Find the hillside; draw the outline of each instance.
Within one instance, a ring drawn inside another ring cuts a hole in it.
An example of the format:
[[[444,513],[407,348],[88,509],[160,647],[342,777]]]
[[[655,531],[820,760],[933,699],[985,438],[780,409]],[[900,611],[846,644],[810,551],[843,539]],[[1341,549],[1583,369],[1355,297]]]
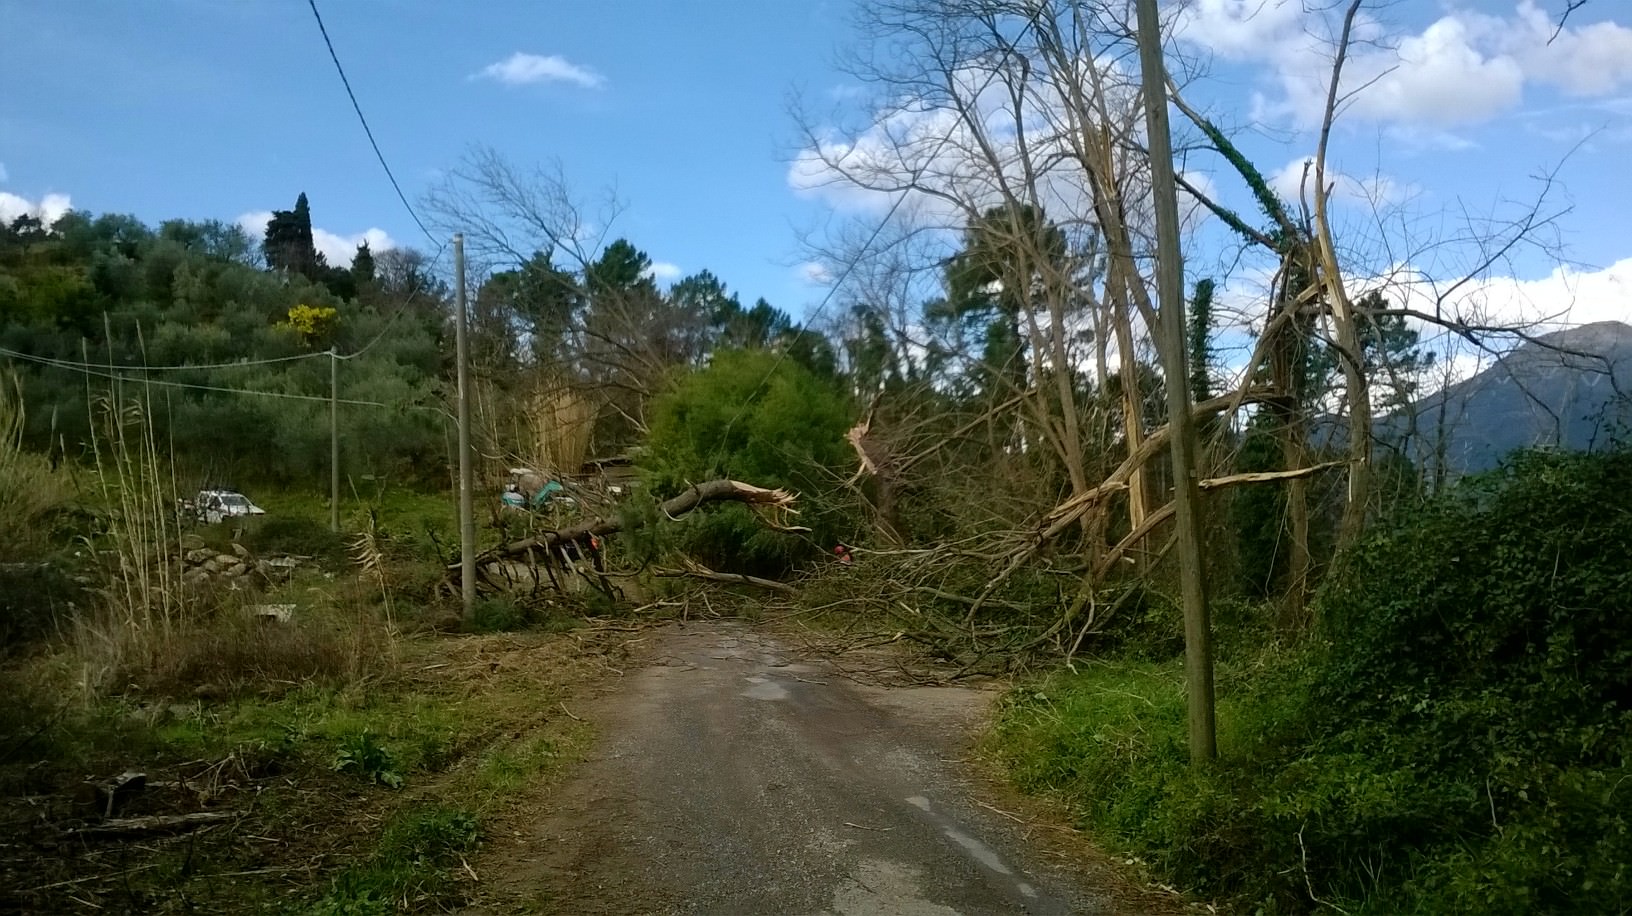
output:
[[[1632,326],[1611,320],[1547,334],[1522,344],[1477,375],[1415,402],[1411,409],[1379,423],[1379,439],[1405,441],[1409,455],[1427,472],[1442,468],[1452,476],[1493,468],[1503,456],[1518,448],[1546,446],[1588,451],[1623,437],[1632,425]]]

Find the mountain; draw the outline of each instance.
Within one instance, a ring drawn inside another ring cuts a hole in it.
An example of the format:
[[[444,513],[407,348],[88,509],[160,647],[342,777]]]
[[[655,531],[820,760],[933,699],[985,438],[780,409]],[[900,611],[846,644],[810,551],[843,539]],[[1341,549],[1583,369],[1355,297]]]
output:
[[[1632,326],[1609,320],[1556,332],[1526,342],[1499,358],[1494,365],[1472,377],[1426,397],[1378,423],[1378,440],[1402,446],[1417,465],[1431,474],[1439,464],[1448,476],[1491,469],[1512,450],[1528,447],[1555,447],[1576,450],[1600,449],[1613,441],[1626,441],[1632,433]]]

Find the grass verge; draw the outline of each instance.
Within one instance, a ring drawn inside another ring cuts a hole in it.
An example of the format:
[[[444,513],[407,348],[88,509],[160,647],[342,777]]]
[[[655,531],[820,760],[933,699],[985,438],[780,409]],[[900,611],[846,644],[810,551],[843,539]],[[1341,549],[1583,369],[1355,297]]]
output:
[[[544,782],[577,757],[591,736],[588,727],[567,713],[565,703],[601,675],[627,635],[582,629],[569,633],[534,632],[402,639],[388,663],[356,681],[294,683],[279,691],[184,699],[133,695],[89,702],[60,700],[73,672],[46,659],[9,672],[18,701],[0,724],[0,833],[14,839],[0,846],[0,910],[34,912],[104,909],[137,912],[377,913],[434,910],[458,905],[479,887],[468,863],[490,818],[502,817],[522,789]],[[146,788],[119,802],[112,821],[83,782],[130,770],[146,774]],[[137,819],[202,813],[222,815],[198,829],[119,832],[108,827]]]

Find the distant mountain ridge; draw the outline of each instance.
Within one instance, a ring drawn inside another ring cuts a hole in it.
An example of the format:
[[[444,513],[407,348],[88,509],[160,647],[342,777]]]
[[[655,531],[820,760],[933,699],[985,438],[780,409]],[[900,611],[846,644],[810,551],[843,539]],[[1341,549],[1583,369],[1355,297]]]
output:
[[[1433,472],[1440,463],[1450,476],[1490,469],[1515,448],[1554,447],[1575,450],[1603,448],[1613,440],[1626,440],[1632,432],[1632,325],[1616,321],[1604,321],[1550,333],[1523,343],[1474,376],[1416,401],[1410,410],[1402,410],[1378,422],[1379,441],[1404,446],[1407,454],[1425,471]]]

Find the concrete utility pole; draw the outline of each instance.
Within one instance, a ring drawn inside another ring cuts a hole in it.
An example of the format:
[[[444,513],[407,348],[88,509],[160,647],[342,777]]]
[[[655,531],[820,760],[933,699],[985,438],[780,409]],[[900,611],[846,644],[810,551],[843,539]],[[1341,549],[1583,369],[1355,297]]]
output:
[[[1195,471],[1198,446],[1188,384],[1183,272],[1176,190],[1167,107],[1166,78],[1156,0],[1136,0],[1137,24],[1157,232],[1157,284],[1158,290],[1160,351],[1166,380],[1173,469],[1176,535],[1184,611],[1190,755],[1194,765],[1217,757],[1214,680],[1209,611],[1203,569],[1199,509],[1200,497]]]
[[[453,240],[456,281],[456,336],[459,493],[459,519],[461,539],[461,591],[463,611],[467,617],[472,613],[476,593],[475,550],[475,528],[473,502],[473,472],[471,460],[469,422],[469,385],[467,363],[467,315],[465,266],[462,234],[455,234]]]
[[[331,435],[330,526],[332,532],[339,532],[340,471],[338,425],[338,357],[335,349],[331,346],[329,353],[331,360],[331,394],[330,415]]]

